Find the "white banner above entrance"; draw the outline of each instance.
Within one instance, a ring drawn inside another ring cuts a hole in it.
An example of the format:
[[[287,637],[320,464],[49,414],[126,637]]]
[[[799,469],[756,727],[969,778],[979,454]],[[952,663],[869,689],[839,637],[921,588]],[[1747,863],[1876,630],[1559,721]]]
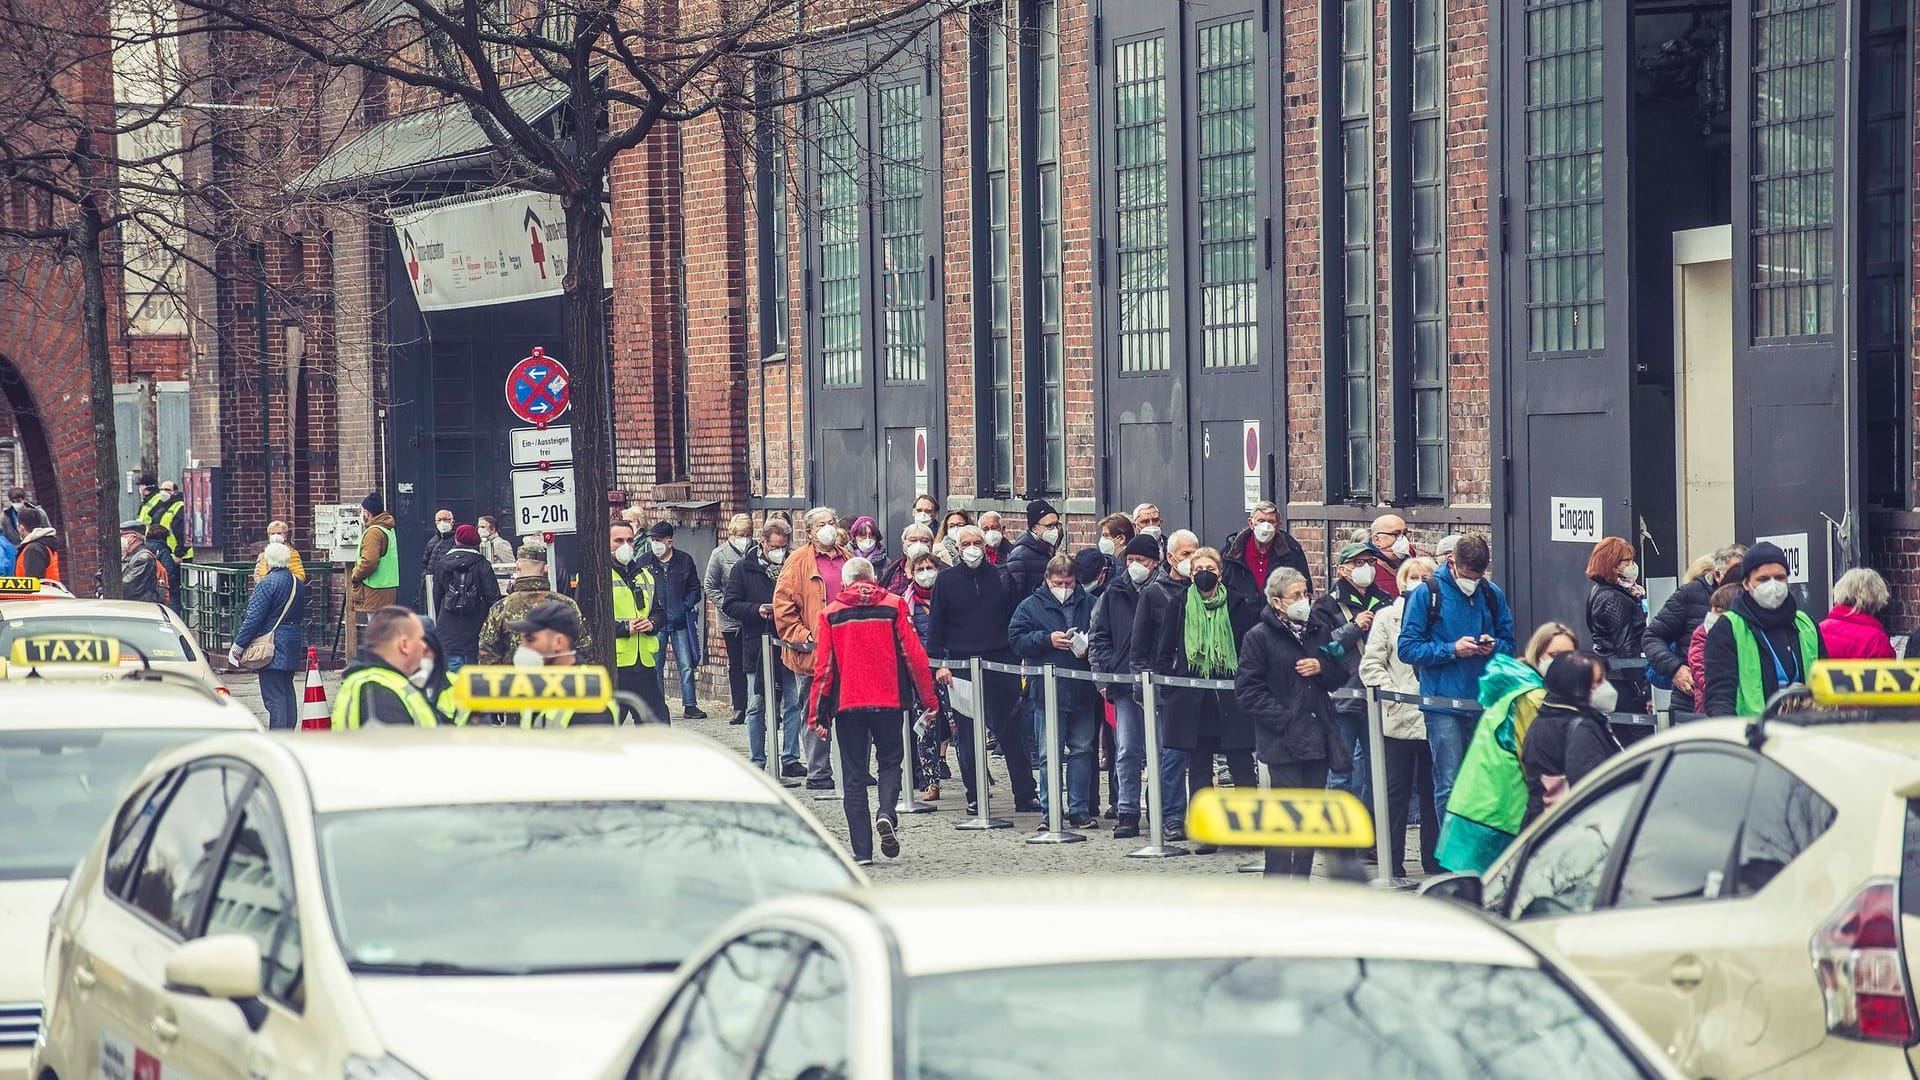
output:
[[[393,214],[394,229],[419,309],[431,312],[559,296],[569,260],[563,209],[556,195],[515,190],[499,196]],[[603,227],[603,281],[611,285],[611,242]]]

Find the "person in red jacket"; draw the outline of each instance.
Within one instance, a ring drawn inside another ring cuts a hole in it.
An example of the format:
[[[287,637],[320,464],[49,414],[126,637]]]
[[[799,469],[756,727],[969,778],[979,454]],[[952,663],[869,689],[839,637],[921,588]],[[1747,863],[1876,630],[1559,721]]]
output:
[[[871,561],[857,556],[847,560],[842,570],[843,588],[822,613],[815,633],[816,649],[809,726],[823,740],[833,728],[840,756],[843,809],[848,822],[850,846],[858,864],[871,865],[875,833],[885,857],[896,858],[900,850],[897,815],[905,750],[902,714],[917,703],[922,711],[933,712],[937,703],[929,662],[904,601],[881,588]],[[866,784],[869,756],[877,757],[878,818],[870,823]]]
[[[1896,655],[1881,617],[1890,600],[1889,588],[1879,574],[1868,568],[1854,568],[1843,574],[1832,590],[1833,605],[1827,618],[1819,624],[1820,636],[1826,647],[1828,657],[1836,659],[1894,659]]]

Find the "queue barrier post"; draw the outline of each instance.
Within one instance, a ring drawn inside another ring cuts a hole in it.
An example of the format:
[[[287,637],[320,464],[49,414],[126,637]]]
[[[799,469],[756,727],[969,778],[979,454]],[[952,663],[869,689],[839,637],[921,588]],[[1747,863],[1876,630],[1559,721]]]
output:
[[[975,656],[968,660],[973,705],[972,712],[973,731],[972,748],[974,763],[977,816],[955,824],[955,829],[965,831],[983,831],[1013,827],[1010,820],[993,818],[990,813],[989,766],[985,700],[984,673],[981,657]]]
[[[1066,844],[1084,842],[1087,838],[1081,834],[1063,828],[1064,802],[1061,782],[1062,746],[1058,709],[1058,682],[1054,665],[1048,664],[1041,668],[1043,695],[1043,737],[1042,758],[1048,803],[1045,829],[1025,841],[1029,844]]]
[[[913,712],[905,709],[902,713],[903,739],[903,754],[901,764],[902,781],[895,813],[910,814],[932,813],[938,808],[919,799],[913,781],[913,769],[917,756],[917,741],[913,727]]]
[[[1237,873],[1266,875],[1268,868],[1268,860],[1265,852],[1261,852],[1254,858],[1236,866]],[[1255,764],[1258,788],[1263,792],[1271,789],[1271,773],[1268,764],[1256,760]]]
[[[1375,694],[1365,694],[1367,709],[1374,825],[1379,882],[1386,884],[1396,883],[1403,875],[1404,868],[1391,862],[1395,838],[1389,835],[1392,829],[1393,811],[1390,805],[1385,757],[1384,706]],[[1439,823],[1422,821],[1422,829],[1434,829],[1436,837]]]
[[[775,676],[775,637],[770,634],[763,636],[761,682],[762,729],[760,750],[763,760],[763,766],[772,778],[786,786],[779,750],[782,745],[778,737],[780,711],[778,707],[778,686]]]
[[[1148,845],[1127,854],[1131,858],[1167,858],[1187,855],[1191,852],[1183,846],[1166,844],[1164,833],[1164,794],[1162,782],[1161,749],[1157,721],[1155,678],[1150,670],[1139,676],[1146,752],[1143,781],[1147,782],[1150,840]]]

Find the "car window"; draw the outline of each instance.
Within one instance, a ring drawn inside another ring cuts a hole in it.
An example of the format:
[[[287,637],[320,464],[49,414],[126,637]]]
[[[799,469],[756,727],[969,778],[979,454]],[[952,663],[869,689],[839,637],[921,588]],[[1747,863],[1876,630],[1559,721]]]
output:
[[[173,770],[152,781],[127,798],[116,817],[110,836],[105,871],[104,889],[116,894],[121,892],[143,844],[150,833],[165,794],[179,771]]]
[[[1614,907],[1632,908],[1683,900],[1713,900],[1732,894],[1725,879],[1752,788],[1755,769],[1752,755],[1714,751],[1682,751],[1673,755],[1660,777],[1627,852]]]
[[[1760,890],[1833,824],[1836,814],[1835,808],[1804,782],[1773,761],[1761,757],[1742,827],[1736,886],[1739,895],[1750,895]]]
[[[1645,766],[1639,766],[1613,786],[1584,801],[1535,842],[1524,863],[1513,891],[1513,918],[1527,918],[1582,913],[1593,909],[1613,847],[1621,836],[1622,827],[1644,779]]]
[[[199,767],[187,773],[160,815],[141,863],[129,898],[132,905],[183,936],[191,935],[199,901],[206,891],[213,857],[240,792],[242,779],[238,771],[215,765]]]
[[[264,787],[257,787],[248,798],[214,891],[206,926],[205,934],[244,934],[255,939],[262,957],[262,985],[267,995],[296,1008],[303,1004],[300,931],[293,896],[293,881],[279,821]]]
[[[135,649],[150,661],[184,662],[198,660],[198,655],[190,641],[166,618],[120,614],[116,615],[62,615],[12,619],[0,624],[0,655],[6,654],[18,638],[48,635],[80,635],[109,637],[121,642],[123,655],[130,656]]]
[[[847,986],[840,964],[826,950],[816,947],[807,953],[788,991],[768,1038],[765,1050],[753,1075],[756,1080],[830,1080],[848,1075]]]
[[[689,1000],[682,1026],[667,1055],[664,1070],[636,1073],[666,1080],[735,1080],[752,1056],[760,1022],[781,983],[792,959],[789,937],[763,932],[734,941],[709,961],[698,975],[699,993]]]

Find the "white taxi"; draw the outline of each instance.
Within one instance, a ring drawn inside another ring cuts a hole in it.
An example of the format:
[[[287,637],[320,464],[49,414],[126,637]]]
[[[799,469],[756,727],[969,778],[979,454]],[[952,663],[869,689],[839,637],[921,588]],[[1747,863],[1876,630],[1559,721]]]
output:
[[[164,1075],[189,1080],[301,1077],[401,1080],[592,1076],[671,982],[671,972],[716,925],[753,902],[794,892],[860,885],[860,872],[782,789],[714,741],[669,729],[469,730],[384,728],[344,736],[260,735],[212,740],[155,761],[83,866],[55,918],[47,968],[47,1033],[35,1065],[63,1077]]]
[[[1726,719],[1693,722],[1641,742],[1602,766],[1520,835],[1483,875],[1447,875],[1424,882],[1421,892],[1478,905],[1535,945],[1553,951],[1590,977],[1657,1041],[1687,1076],[1735,1080],[1751,1077],[1911,1078],[1920,1068],[1920,1020],[1912,984],[1920,931],[1920,664],[1885,660],[1817,663],[1805,688],[1780,699],[1791,708],[1761,721]]]
[[[681,968],[672,994],[602,1075],[603,1080],[705,1080],[714,1076],[822,1080],[1046,1080],[1055,1079],[1359,1080],[1380,1077],[1612,1080],[1675,1078],[1656,1047],[1582,981],[1505,931],[1468,912],[1345,883],[1080,877],[900,886],[770,901],[732,920]],[[1360,873],[1351,854],[1372,844],[1373,828],[1361,803],[1345,792],[1208,790],[1191,800],[1187,835],[1210,844],[1328,850],[1330,866]]]
[[[193,633],[177,613],[165,605],[140,601],[73,599],[56,603],[0,599],[0,672],[10,680],[41,677],[113,678],[114,674],[77,665],[60,667],[58,671],[37,662],[42,658],[21,647],[27,639],[81,636],[110,638],[118,643],[118,663],[122,669],[145,666],[180,673],[200,681],[224,697],[229,692],[197,645]]]
[[[133,672],[104,683],[43,680],[6,685],[0,710],[0,1080],[28,1077],[28,1060],[39,1031],[42,1008],[41,978],[46,957],[48,921],[72,872],[105,828],[137,775],[158,753],[213,733],[260,730],[259,720],[239,704],[215,695],[197,681],[161,673]]]

